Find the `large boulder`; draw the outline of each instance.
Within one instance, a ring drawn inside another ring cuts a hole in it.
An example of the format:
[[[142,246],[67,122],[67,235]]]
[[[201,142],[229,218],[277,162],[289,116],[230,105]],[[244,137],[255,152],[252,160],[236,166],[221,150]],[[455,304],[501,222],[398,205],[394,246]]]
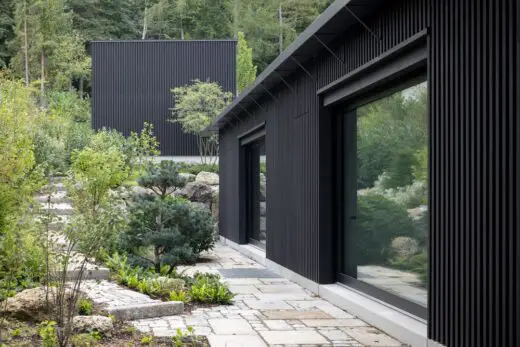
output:
[[[418,241],[412,238],[408,237],[401,236],[393,239],[391,245],[392,251],[399,256],[407,258],[419,252],[420,249]]]
[[[179,176],[184,183],[186,184],[190,182],[194,182],[196,178],[196,175],[189,173],[179,173]]]
[[[53,299],[53,294],[50,288],[48,292],[47,292],[44,287],[36,287],[38,288],[26,289],[12,297],[7,299],[7,302],[0,303],[5,308],[4,312],[9,315],[25,320],[41,321],[49,319],[50,309],[53,305],[52,301]],[[66,294],[70,296],[71,292],[69,290]]]
[[[75,332],[82,333],[90,333],[94,331],[100,332],[105,334],[113,330],[113,323],[111,318],[103,316],[93,315],[95,316],[75,316],[73,319],[73,328]]]
[[[191,182],[187,184],[184,188],[176,194],[183,197],[193,202],[211,203],[213,194],[213,190],[211,186],[207,184],[200,182],[194,181],[196,182]]]
[[[202,171],[197,174],[195,181],[210,185],[219,185],[219,175],[215,173]]]
[[[428,210],[428,208],[426,205],[422,205],[420,206],[412,209],[408,209],[408,213],[411,218],[415,220],[418,220],[422,218]]]

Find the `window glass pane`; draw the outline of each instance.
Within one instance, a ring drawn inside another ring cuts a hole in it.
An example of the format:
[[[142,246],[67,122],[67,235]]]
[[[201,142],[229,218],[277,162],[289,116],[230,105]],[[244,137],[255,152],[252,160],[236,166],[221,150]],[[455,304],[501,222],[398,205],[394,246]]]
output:
[[[427,172],[428,152],[427,101],[427,84],[423,83],[365,105],[357,109],[357,215],[356,222],[357,276],[358,280],[368,283],[426,307],[427,301],[427,272],[428,256],[427,252],[428,230],[428,177]]]

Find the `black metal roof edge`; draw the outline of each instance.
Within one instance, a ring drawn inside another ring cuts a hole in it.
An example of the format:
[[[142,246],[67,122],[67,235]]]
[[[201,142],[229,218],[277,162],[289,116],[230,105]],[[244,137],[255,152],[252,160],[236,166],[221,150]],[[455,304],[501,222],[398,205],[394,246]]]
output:
[[[234,109],[241,102],[253,91],[258,88],[266,79],[274,74],[277,68],[291,58],[297,50],[303,47],[307,42],[311,41],[313,36],[317,34],[319,30],[339,13],[352,0],[336,0],[303,32],[290,44],[288,48],[284,51],[258,76],[255,81],[240,94],[235,99],[232,104],[227,107],[207,129],[209,131],[216,131],[226,124],[226,122],[222,122],[228,113]],[[306,61],[300,61],[300,63],[304,63]],[[262,89],[262,95],[265,91]]]
[[[151,40],[146,39],[144,40],[135,39],[129,40],[122,40],[119,39],[115,40],[92,40],[88,42],[93,43],[186,43],[209,42],[239,42],[235,39],[218,39],[198,40],[181,40],[177,39],[171,40],[159,40],[155,39]]]

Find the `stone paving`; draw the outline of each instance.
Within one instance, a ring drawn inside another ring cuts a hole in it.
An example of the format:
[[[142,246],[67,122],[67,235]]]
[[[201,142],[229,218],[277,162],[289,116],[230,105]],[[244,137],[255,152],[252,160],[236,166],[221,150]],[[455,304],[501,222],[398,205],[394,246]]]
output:
[[[276,275],[257,263],[234,250],[219,243],[213,251],[204,253],[200,263],[190,266],[181,266],[177,270],[188,275],[198,272],[220,273],[235,295],[232,305],[198,309],[179,315],[135,320],[130,322],[140,331],[158,336],[174,336],[179,328],[185,332],[188,327],[193,327],[197,335],[206,335],[212,347],[234,347],[289,346],[358,346],[391,347],[403,346],[401,343],[365,323],[361,320],[320,298],[298,285]],[[118,309],[143,304],[161,304],[157,300],[105,280],[89,280],[84,282],[82,290],[96,303],[102,304],[108,309]],[[62,183],[57,183],[58,191],[53,198],[51,209],[66,219],[71,210]],[[35,199],[41,203],[46,200],[42,196]]]
[[[143,304],[160,303],[160,300],[155,300],[146,295],[121,286],[115,283],[104,280],[100,281],[92,280],[82,282],[81,291],[87,296],[96,304],[103,305],[105,309],[110,310],[123,307]]]
[[[249,277],[237,278],[233,276],[223,278],[229,285],[231,291],[236,294],[232,305],[198,309],[178,316],[138,320],[131,322],[138,330],[158,336],[173,336],[177,329],[186,330],[188,326],[192,326],[197,334],[206,335],[212,347],[298,346],[363,346],[386,347],[403,346],[401,343],[381,332],[359,319],[311,293],[300,286],[284,278],[254,278]],[[219,273],[219,269],[262,269],[262,266],[224,245],[218,244],[213,251],[204,254],[204,261],[194,266],[179,267],[189,273],[199,271]]]

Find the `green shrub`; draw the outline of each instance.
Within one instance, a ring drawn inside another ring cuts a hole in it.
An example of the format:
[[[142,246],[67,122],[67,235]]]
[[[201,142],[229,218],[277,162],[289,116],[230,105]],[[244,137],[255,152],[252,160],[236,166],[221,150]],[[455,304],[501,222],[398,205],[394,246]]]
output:
[[[412,151],[408,150],[402,150],[400,151],[394,154],[394,155],[387,171],[388,177],[385,181],[385,185],[384,188],[394,188],[407,186],[411,184],[414,178],[412,173],[413,167],[417,164],[415,155]]]
[[[71,157],[72,153],[76,151],[80,151],[86,147],[90,142],[93,132],[91,128],[89,123],[72,123],[69,129],[65,143],[65,147],[66,157],[69,166],[71,162]]]
[[[390,253],[391,240],[396,237],[401,236],[408,236],[413,237],[416,231],[413,221],[409,217],[406,208],[383,196],[374,194],[358,195],[357,222],[357,236],[358,264],[362,265],[367,264],[383,264],[388,261]]]
[[[409,257],[404,257],[400,256],[395,258],[390,261],[390,265],[395,268],[401,270],[405,271],[409,271],[417,274],[423,285],[426,286],[428,277],[428,255],[426,249],[421,252],[413,255]]]
[[[154,267],[156,273],[160,273],[163,266],[168,265],[172,271],[175,265],[182,263],[195,261],[201,252],[212,248],[215,242],[213,234],[213,220],[210,212],[196,208],[184,199],[172,197],[168,195],[184,183],[178,174],[176,164],[169,162],[163,162],[158,166],[149,166],[145,175],[138,180],[140,186],[151,189],[156,195],[134,194],[129,207],[130,221],[128,228],[120,235],[120,248],[132,255],[131,259],[147,259]]]
[[[219,165],[217,164],[210,164],[190,163],[182,162],[180,163],[179,164],[179,172],[186,173],[188,173],[196,175],[201,172],[208,172],[219,173]]]
[[[229,290],[226,284],[222,283],[218,275],[202,274],[197,274],[194,279],[194,281],[189,290],[188,295],[192,301],[203,303],[224,304],[230,304],[234,296]]]
[[[78,311],[79,315],[88,316],[92,314],[93,312],[93,302],[90,300],[85,298],[81,298],[78,303]]]
[[[59,173],[65,172],[67,167],[65,144],[61,140],[51,136],[42,129],[41,129],[36,132],[34,139],[35,149],[34,148],[36,162],[45,166],[48,172]]]
[[[428,186],[426,182],[417,180],[413,181],[411,185],[400,187],[387,189],[385,187],[389,178],[388,174],[386,172],[380,175],[373,188],[365,189],[366,193],[381,195],[407,208],[414,208],[419,206],[428,204]]]

